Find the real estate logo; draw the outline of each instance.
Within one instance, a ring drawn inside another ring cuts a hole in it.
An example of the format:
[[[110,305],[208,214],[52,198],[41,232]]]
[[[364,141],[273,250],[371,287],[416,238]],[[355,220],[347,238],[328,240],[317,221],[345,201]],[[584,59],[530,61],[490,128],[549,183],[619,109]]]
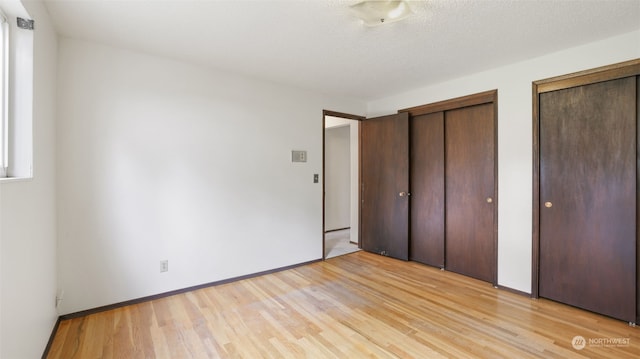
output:
[[[580,350],[584,349],[586,345],[586,341],[585,338],[579,335],[575,336],[574,336],[571,343],[574,349],[579,350]]]
[[[630,338],[592,338],[586,339],[582,336],[578,335],[574,336],[571,342],[572,346],[576,350],[583,350],[586,346],[593,347],[626,347],[630,345]]]

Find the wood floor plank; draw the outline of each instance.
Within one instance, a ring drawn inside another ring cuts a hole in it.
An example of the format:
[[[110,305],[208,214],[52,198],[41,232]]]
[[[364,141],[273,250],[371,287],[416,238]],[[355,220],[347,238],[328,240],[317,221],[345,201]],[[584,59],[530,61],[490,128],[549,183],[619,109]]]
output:
[[[544,299],[536,300],[495,288],[486,283],[416,263],[400,261],[363,251],[275,273],[168,297],[60,322],[48,358],[344,358],[370,357],[389,358],[637,358],[640,351],[640,330],[616,320]],[[575,336],[584,336],[587,346],[579,351],[571,345]]]
[[[61,353],[64,347],[65,339],[72,336],[67,335],[69,329],[71,325],[70,319],[65,321],[60,321],[59,325],[55,334],[57,340],[52,341],[51,347],[49,351],[49,357],[61,357]]]

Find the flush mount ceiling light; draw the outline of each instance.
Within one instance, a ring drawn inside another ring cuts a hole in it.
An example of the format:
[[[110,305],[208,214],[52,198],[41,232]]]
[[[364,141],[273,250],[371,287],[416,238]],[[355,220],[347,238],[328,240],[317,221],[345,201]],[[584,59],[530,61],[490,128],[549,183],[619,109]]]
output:
[[[412,10],[406,1],[402,0],[366,0],[351,6],[351,9],[357,17],[361,19],[366,26],[374,26],[386,23],[398,21],[406,18],[413,14]]]

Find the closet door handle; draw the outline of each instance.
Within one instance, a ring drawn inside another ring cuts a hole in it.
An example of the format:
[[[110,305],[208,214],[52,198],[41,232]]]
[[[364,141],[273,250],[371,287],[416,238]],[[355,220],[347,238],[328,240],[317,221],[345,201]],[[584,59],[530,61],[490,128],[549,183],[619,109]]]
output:
[[[548,201],[544,203],[544,206],[547,208],[551,208],[553,206],[552,202]]]
[[[487,203],[491,203],[493,202],[493,198],[491,197],[487,197],[486,201]]]
[[[404,192],[400,192],[399,195],[401,197],[406,197],[410,196],[410,193],[406,192],[402,191]]]

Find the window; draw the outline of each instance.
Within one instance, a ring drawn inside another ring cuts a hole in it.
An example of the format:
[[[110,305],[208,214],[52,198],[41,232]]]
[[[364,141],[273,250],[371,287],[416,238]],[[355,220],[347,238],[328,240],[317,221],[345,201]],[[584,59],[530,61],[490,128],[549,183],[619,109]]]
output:
[[[7,19],[3,12],[0,9],[0,178],[7,176],[9,155],[8,152],[9,146],[8,139],[9,135],[8,120],[8,80],[9,58],[8,54],[9,50],[9,27]]]

